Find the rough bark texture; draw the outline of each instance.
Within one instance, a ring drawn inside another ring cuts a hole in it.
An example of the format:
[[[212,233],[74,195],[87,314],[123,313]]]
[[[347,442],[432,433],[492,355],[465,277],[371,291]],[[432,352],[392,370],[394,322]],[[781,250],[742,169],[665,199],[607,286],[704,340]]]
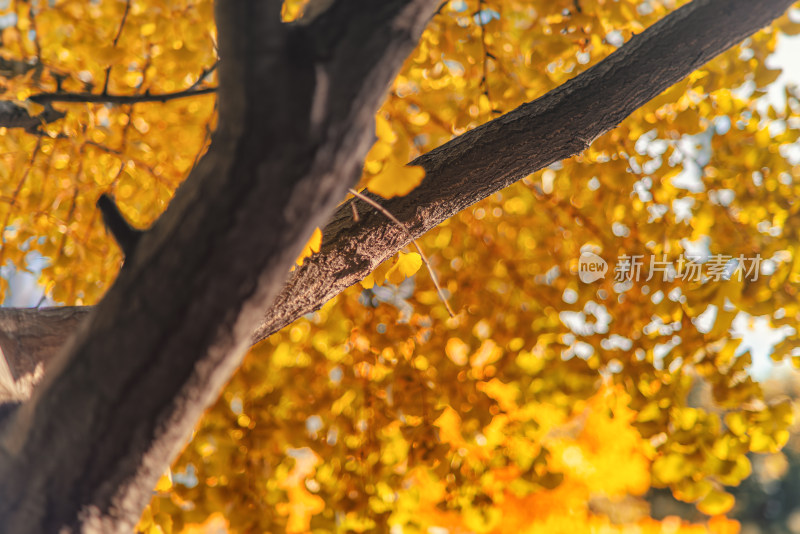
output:
[[[406,244],[406,233],[361,202],[359,221],[352,221],[350,206],[335,207],[359,174],[361,161],[372,140],[372,119],[386,88],[438,4],[436,0],[341,0],[310,24],[286,26],[278,22],[279,1],[220,0],[217,11],[221,57],[220,124],[208,154],[180,189],[164,215],[144,236],[113,287],[57,357],[31,399],[10,411],[0,432],[0,525],[9,533],[130,531],[158,478],[190,434],[193,424],[238,364],[245,348],[329,300]],[[714,56],[778,17],[793,0],[696,0],[639,35],[602,62],[552,92],[450,142],[414,161],[428,171],[423,184],[408,196],[382,202],[416,237],[468,206],[544,166],[578,153],[640,106]],[[285,274],[313,228],[328,220],[322,250],[287,280]],[[0,328],[10,327],[0,345],[7,356],[14,339],[23,347],[31,327],[4,316]],[[69,330],[49,323],[44,331]]]
[[[30,397],[34,386],[42,377],[45,369],[63,346],[66,339],[75,332],[81,320],[85,318],[90,308],[85,307],[63,307],[61,308],[27,309],[0,309],[0,387],[0,404],[20,402]]]

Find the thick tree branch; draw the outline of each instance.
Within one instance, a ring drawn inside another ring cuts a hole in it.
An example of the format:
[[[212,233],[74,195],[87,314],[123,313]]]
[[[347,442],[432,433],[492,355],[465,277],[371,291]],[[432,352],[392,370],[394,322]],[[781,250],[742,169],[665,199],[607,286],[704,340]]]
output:
[[[104,193],[99,198],[96,205],[101,212],[104,223],[107,229],[112,235],[118,244],[127,259],[132,255],[144,231],[132,227],[119,210],[113,198],[109,195]]]
[[[0,522],[14,532],[69,531],[118,532],[130,527],[160,473],[189,434],[192,424],[235,368],[245,347],[326,302],[408,243],[408,234],[362,202],[359,221],[352,221],[350,206],[339,207],[326,229],[322,251],[296,270],[286,285],[284,275],[312,228],[326,219],[355,178],[371,138],[370,125],[382,93],[416,36],[419,26],[436,7],[433,1],[343,1],[338,9],[354,6],[372,13],[371,28],[345,26],[338,38],[320,34],[333,43],[326,59],[317,48],[286,51],[284,42],[297,44],[305,29],[291,28],[285,34],[262,31],[258,2],[222,1],[219,12],[222,79],[233,81],[220,89],[221,123],[209,152],[152,230],[144,235],[133,261],[124,267],[117,282],[48,373],[40,389],[6,421],[0,461]],[[413,162],[428,171],[422,185],[406,197],[381,202],[417,237],[459,211],[536,170],[577,153],[652,98],[718,54],[779,16],[793,0],[694,0],[632,40],[601,63],[539,99],[459,137]],[[313,24],[338,17],[335,5]],[[344,55],[354,53],[357,65],[345,66]],[[268,103],[285,102],[281,110]],[[270,310],[261,321],[259,311]]]

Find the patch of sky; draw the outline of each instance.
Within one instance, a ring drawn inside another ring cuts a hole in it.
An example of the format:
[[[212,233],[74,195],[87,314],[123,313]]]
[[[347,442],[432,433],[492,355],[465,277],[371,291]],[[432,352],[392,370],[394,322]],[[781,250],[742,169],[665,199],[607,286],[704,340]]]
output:
[[[495,19],[499,20],[501,18],[500,13],[493,9],[488,8],[484,8],[475,14],[473,18],[476,24],[481,25],[485,25]]]
[[[731,330],[731,338],[736,339],[742,339],[736,351],[737,356],[749,351],[752,357],[752,362],[748,370],[753,379],[759,381],[765,380],[776,374],[780,374],[793,371],[791,362],[787,360],[777,363],[770,357],[776,345],[785,338],[794,333],[794,329],[788,325],[778,328],[771,327],[769,316],[753,317],[741,311],[733,320]]]
[[[406,279],[397,286],[387,283],[382,286],[377,285],[370,289],[364,289],[361,294],[360,301],[365,306],[377,307],[381,303],[386,303],[398,309],[401,314],[398,322],[403,323],[408,322],[413,312],[413,307],[407,299],[413,296],[415,285],[413,276]]]
[[[0,29],[4,29],[16,25],[17,21],[17,17],[16,13],[11,12],[0,16]],[[8,7],[2,7],[2,4],[6,4],[9,2],[0,2],[0,9],[6,10]]]
[[[466,1],[462,0],[454,0],[449,3],[450,10],[457,12],[465,12],[468,8]]]
[[[2,303],[3,307],[19,307],[23,308],[45,306],[52,306],[56,303],[44,294],[44,288],[38,282],[41,270],[49,264],[49,260],[34,250],[25,255],[26,266],[22,269],[8,263],[0,269],[0,276],[8,280],[9,288]]]

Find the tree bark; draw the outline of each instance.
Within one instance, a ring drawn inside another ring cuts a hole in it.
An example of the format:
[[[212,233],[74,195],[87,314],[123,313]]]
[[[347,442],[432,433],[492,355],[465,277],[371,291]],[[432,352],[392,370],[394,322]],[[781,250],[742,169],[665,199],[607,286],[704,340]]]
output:
[[[45,370],[69,337],[88,313],[90,307],[63,307],[40,309],[18,309],[0,308],[0,387],[0,404],[21,402],[30,397],[34,387],[41,379]]]
[[[222,84],[219,89],[220,121],[209,152],[180,189],[166,212],[143,238],[112,288],[57,357],[31,398],[6,416],[0,435],[0,522],[8,532],[124,532],[131,529],[158,478],[190,434],[193,425],[238,364],[247,347],[329,300],[408,243],[405,232],[361,201],[359,222],[352,220],[350,206],[335,207],[359,175],[361,162],[371,142],[373,116],[387,87],[439,2],[428,0],[341,0],[308,25],[281,25],[278,15],[280,2],[219,1],[218,7]],[[412,162],[427,169],[425,181],[407,196],[380,202],[417,237],[459,211],[543,167],[577,153],[652,98],[715,56],[777,18],[793,0],[694,0],[631,40],[609,57],[550,93],[459,137]],[[286,273],[313,228],[327,220],[322,250],[286,279]],[[5,336],[25,345],[22,327]],[[9,342],[0,338],[4,354]]]

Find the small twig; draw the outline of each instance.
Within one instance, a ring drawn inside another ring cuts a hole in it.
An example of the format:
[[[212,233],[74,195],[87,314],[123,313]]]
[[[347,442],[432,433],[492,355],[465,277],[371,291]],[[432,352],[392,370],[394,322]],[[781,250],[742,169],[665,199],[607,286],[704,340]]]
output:
[[[119,25],[118,30],[115,37],[113,41],[113,47],[117,47],[120,38],[123,30],[125,26],[130,8],[131,1],[127,0],[121,21]],[[112,67],[108,66],[105,71],[105,77],[101,94],[104,95],[108,95],[108,89],[110,78],[111,71]]]
[[[499,63],[494,55],[488,50],[488,46],[486,40],[486,22],[484,20],[484,0],[478,0],[478,10],[474,15],[480,25],[481,35],[481,43],[483,51],[483,69],[481,81],[482,92],[486,97],[493,114],[501,114],[500,110],[496,109],[489,93],[488,70],[488,62],[490,58],[496,62]]]
[[[114,200],[110,195],[103,193],[99,198],[97,202],[97,206],[100,211],[104,222],[108,230],[117,242],[121,249],[127,260],[131,257],[143,233],[144,232],[131,226],[130,224],[121,213]]]
[[[415,239],[408,230],[406,226],[382,206],[373,200],[351,188],[348,190],[352,195],[368,204],[383,214],[398,226],[407,236],[416,249],[419,254],[429,273],[433,283],[441,300],[444,304],[450,316],[455,318],[455,314],[450,306],[448,301],[439,283],[436,275],[428,259]]]
[[[219,59],[214,64],[207,68],[203,69],[197,80],[187,89],[189,91],[196,90],[208,75],[215,71],[219,64]]]
[[[140,167],[148,171],[152,178],[156,181],[167,187],[170,185],[163,177],[162,179],[151,165],[139,159],[131,157],[124,153],[123,151],[115,149],[93,141],[84,141],[84,145],[91,146],[109,154],[111,154],[119,158],[121,163],[124,165],[129,161],[134,163],[138,167]],[[69,138],[69,136],[62,136],[65,138]]]
[[[113,41],[113,46],[116,47],[118,43],[125,25],[130,10],[131,0],[126,0],[126,4],[121,21],[119,25],[117,33]]]
[[[4,229],[9,227],[12,215],[15,213],[14,209],[23,186],[26,181],[31,170],[34,166],[42,144],[42,138],[37,138],[36,144],[31,154],[30,163],[26,165],[22,176],[16,187],[10,200],[7,212],[2,227]],[[4,253],[6,249],[5,233],[0,231],[0,265],[4,265]]]
[[[212,131],[210,127],[210,123],[207,121],[204,128],[205,132],[203,141],[199,150],[196,154],[193,163],[191,167],[192,170],[196,167],[201,157],[205,152],[204,152],[209,145],[212,134]],[[216,113],[218,105],[218,101],[214,101],[214,108],[212,114]]]
[[[105,73],[105,77],[102,90],[101,93],[103,95],[108,95],[108,87],[110,78],[111,66],[110,66],[106,68]]]
[[[41,93],[30,97],[29,100],[41,104],[52,102],[93,103],[130,104],[149,102],[164,102],[176,99],[208,94],[216,92],[217,87],[209,87],[200,89],[179,91],[174,93],[154,94],[149,93],[134,95],[118,95],[87,93]]]
[[[33,32],[34,37],[33,41],[36,51],[37,65],[41,65],[41,48],[39,40],[39,32],[37,28],[36,20],[36,16],[33,2],[31,2],[29,6],[29,10],[28,14],[31,24],[31,28]],[[41,69],[37,72],[41,73]]]

